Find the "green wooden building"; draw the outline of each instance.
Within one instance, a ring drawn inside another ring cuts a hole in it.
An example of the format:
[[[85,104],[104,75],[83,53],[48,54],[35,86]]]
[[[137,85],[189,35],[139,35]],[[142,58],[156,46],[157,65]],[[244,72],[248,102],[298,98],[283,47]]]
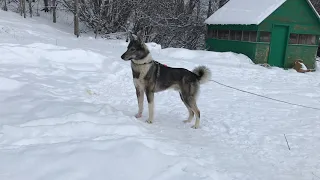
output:
[[[309,0],[231,0],[208,18],[205,22],[207,26],[206,48],[212,51],[223,52],[228,51],[245,54],[256,63],[267,63],[270,65],[285,68],[292,68],[295,60],[302,59],[307,68],[311,69],[315,69],[315,62],[320,32],[320,20],[319,15]]]

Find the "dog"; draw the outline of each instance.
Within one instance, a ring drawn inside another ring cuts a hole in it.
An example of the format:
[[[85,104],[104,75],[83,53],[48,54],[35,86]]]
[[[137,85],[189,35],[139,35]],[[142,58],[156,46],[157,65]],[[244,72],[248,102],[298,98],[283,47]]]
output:
[[[149,115],[147,123],[153,123],[154,117],[154,93],[174,88],[173,89],[178,91],[181,99],[187,108],[189,113],[188,119],[182,122],[191,123],[195,115],[196,117],[196,122],[191,128],[198,129],[200,124],[200,111],[197,106],[196,100],[199,93],[200,84],[203,84],[207,82],[211,79],[211,71],[205,66],[198,66],[192,71],[182,68],[173,68],[160,63],[154,60],[151,55],[149,50],[143,41],[141,35],[137,34],[137,35],[130,33],[129,35],[130,41],[124,54],[122,54],[121,59],[125,61],[131,61],[131,65],[134,87],[135,85],[136,94],[138,102],[138,113],[134,116],[137,118],[142,118],[144,94],[146,94],[148,105]]]
[[[294,64],[293,68],[298,72],[303,73],[309,72],[313,72],[316,70],[312,69],[308,69],[303,62],[303,60],[299,59],[295,61]]]

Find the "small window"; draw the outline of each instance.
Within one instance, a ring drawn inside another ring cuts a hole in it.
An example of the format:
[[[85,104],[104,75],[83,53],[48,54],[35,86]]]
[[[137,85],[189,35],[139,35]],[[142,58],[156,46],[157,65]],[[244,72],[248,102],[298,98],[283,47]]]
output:
[[[299,34],[290,34],[290,37],[289,44],[301,44],[312,45],[316,45],[316,37],[315,35]]]
[[[212,30],[209,30],[208,28],[207,33],[207,38],[211,38],[212,36]]]
[[[256,42],[257,36],[257,32],[255,31],[251,31],[250,34],[249,41],[252,42]]]
[[[241,41],[242,37],[242,31],[236,31],[235,38],[235,40]]]
[[[307,44],[308,40],[308,35],[301,34],[300,33],[299,38],[298,44]]]
[[[217,38],[217,30],[212,30],[212,36],[210,37],[214,38]]]
[[[308,42],[308,44],[312,45],[316,45],[316,36],[314,35],[309,35]]]
[[[208,38],[216,38],[216,36],[217,30],[209,30],[208,34]]]
[[[298,44],[299,40],[299,34],[290,34],[290,37],[289,44]]]
[[[259,41],[262,42],[270,42],[271,38],[271,33],[269,32],[260,32],[260,36]]]
[[[208,29],[207,32],[207,38],[211,38],[212,36],[212,30]]]
[[[230,33],[230,40],[235,40],[235,37],[236,31],[231,30]]]
[[[219,30],[218,33],[218,39],[224,39],[228,40],[229,38],[229,30]]]
[[[248,31],[243,31],[242,41],[249,41],[250,37],[250,32]]]
[[[241,41],[242,33],[242,31],[236,31],[232,30],[231,32],[230,30],[230,40],[234,40]]]
[[[310,35],[300,34],[299,37],[299,44],[315,45],[316,43],[316,36],[312,35]]]

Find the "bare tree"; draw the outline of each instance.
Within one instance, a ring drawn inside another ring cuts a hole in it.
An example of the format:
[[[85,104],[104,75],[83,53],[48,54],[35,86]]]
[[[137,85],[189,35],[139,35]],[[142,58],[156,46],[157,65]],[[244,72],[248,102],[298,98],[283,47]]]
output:
[[[211,16],[211,15],[221,7],[222,7],[222,3],[223,5],[229,0],[225,1],[227,0],[209,0],[208,10],[207,13],[207,17]]]
[[[230,1],[228,0],[218,0],[220,1],[219,4],[219,8],[221,8],[223,6],[228,2]]]
[[[56,0],[52,0],[52,9],[53,19],[53,23],[56,23],[57,19],[56,12]]]
[[[43,11],[48,12],[49,10],[48,5],[49,7],[49,3],[48,0],[44,0],[44,5],[45,7],[40,11]]]
[[[4,0],[4,5],[3,9],[4,11],[8,11],[7,4],[7,0]]]
[[[61,5],[69,11],[75,14],[75,33],[80,20],[83,25],[84,25],[95,33],[96,37],[99,35],[103,36],[111,33],[131,31],[136,34],[139,30],[143,30],[144,34],[144,40],[148,42],[152,41],[160,44],[164,47],[181,47],[195,49],[204,47],[204,41],[206,29],[205,27],[204,20],[219,8],[220,2],[221,0],[163,0],[159,1],[151,0],[61,0]],[[78,2],[79,6],[77,10],[74,6],[74,2]]]
[[[25,19],[26,17],[26,2],[25,1],[27,0],[22,0],[22,10],[24,17]]]
[[[20,16],[24,15],[23,14],[23,0],[19,0],[19,8]]]
[[[95,37],[96,39],[99,32],[100,32],[103,26],[103,22],[102,20],[105,7],[105,5],[107,1],[108,0],[102,0],[102,2],[100,6],[99,16],[98,20],[99,22],[96,27],[95,32]]]
[[[312,3],[315,8],[318,12],[319,14],[320,12],[320,0],[311,0]]]
[[[74,33],[78,38],[79,36],[79,32],[80,34],[79,29],[79,4],[78,0],[74,0]]]
[[[32,0],[28,0],[29,8],[30,17],[32,17],[33,12],[32,11]]]

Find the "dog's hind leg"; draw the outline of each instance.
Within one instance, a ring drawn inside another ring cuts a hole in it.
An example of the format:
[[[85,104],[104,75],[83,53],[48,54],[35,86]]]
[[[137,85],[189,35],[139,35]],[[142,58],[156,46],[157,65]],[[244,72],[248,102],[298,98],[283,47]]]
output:
[[[200,122],[200,112],[198,108],[196,103],[196,99],[195,96],[183,96],[184,99],[186,104],[188,105],[195,115],[196,117],[195,125],[192,126],[192,128],[197,129],[199,128]]]
[[[142,116],[143,108],[144,94],[144,90],[136,86],[135,89],[136,87],[136,94],[138,102],[138,113],[134,116],[137,118],[141,118]]]
[[[192,91],[192,89],[188,91],[182,91],[182,98],[186,104],[187,107],[190,107],[191,111],[193,112],[196,117],[196,121],[194,126],[193,124],[192,128],[196,129],[199,128],[200,122],[200,112],[198,108],[196,103],[197,93],[197,88]]]
[[[183,121],[185,123],[189,123],[193,120],[194,114],[194,113],[191,109],[189,105],[187,104],[183,98],[182,94],[180,93],[179,92],[180,96],[180,97],[183,102],[187,108],[189,113],[188,119]]]
[[[146,93],[148,104],[149,117],[147,121],[146,122],[150,124],[153,123],[154,115],[154,92],[150,91],[151,90],[146,90]]]
[[[200,122],[200,112],[198,108],[196,103],[196,99],[194,98],[195,99],[191,100],[191,104],[190,105],[192,110],[195,114],[196,118],[195,125],[192,126],[192,128],[197,129],[199,128]]]

